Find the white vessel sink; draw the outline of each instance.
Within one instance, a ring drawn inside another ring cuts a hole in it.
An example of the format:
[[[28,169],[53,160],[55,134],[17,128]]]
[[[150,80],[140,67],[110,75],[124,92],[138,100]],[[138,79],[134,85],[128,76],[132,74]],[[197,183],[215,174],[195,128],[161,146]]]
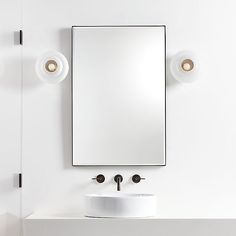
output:
[[[85,196],[85,215],[89,217],[113,218],[125,218],[129,217],[133,218],[154,217],[156,214],[156,196],[153,194],[133,194],[117,193],[112,194],[89,194]]]

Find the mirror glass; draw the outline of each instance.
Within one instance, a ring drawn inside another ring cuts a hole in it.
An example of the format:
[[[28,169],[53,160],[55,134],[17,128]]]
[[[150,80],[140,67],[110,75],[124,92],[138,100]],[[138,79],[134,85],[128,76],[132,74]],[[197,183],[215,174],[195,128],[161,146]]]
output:
[[[72,98],[73,108],[73,165],[143,165],[165,165],[165,68],[166,64],[165,33],[165,26],[73,26],[72,31],[72,86],[73,94]]]

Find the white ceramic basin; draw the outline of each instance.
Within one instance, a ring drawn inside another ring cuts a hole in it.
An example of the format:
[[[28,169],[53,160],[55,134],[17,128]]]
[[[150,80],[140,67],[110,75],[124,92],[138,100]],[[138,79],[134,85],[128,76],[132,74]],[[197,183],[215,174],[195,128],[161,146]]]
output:
[[[128,217],[135,218],[152,217],[156,215],[156,196],[153,194],[133,194],[117,193],[112,194],[89,194],[85,196],[85,215],[89,217],[113,218],[124,218]]]

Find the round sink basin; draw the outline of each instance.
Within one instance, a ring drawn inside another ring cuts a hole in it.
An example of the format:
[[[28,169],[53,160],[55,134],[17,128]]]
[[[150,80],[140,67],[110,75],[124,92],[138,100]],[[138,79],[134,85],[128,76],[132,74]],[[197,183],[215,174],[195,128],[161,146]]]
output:
[[[117,193],[112,194],[89,194],[85,196],[85,215],[89,217],[112,218],[135,218],[152,217],[156,215],[156,196],[153,194],[139,194]]]

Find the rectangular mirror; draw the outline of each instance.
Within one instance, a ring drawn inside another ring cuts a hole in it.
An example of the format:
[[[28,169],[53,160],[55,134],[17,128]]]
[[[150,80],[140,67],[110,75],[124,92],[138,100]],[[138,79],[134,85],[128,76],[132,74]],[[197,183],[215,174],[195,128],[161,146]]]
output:
[[[165,87],[166,49],[165,26],[150,25],[152,26],[76,26],[72,27],[72,55],[73,125],[73,165],[85,166],[96,165],[165,165]]]

